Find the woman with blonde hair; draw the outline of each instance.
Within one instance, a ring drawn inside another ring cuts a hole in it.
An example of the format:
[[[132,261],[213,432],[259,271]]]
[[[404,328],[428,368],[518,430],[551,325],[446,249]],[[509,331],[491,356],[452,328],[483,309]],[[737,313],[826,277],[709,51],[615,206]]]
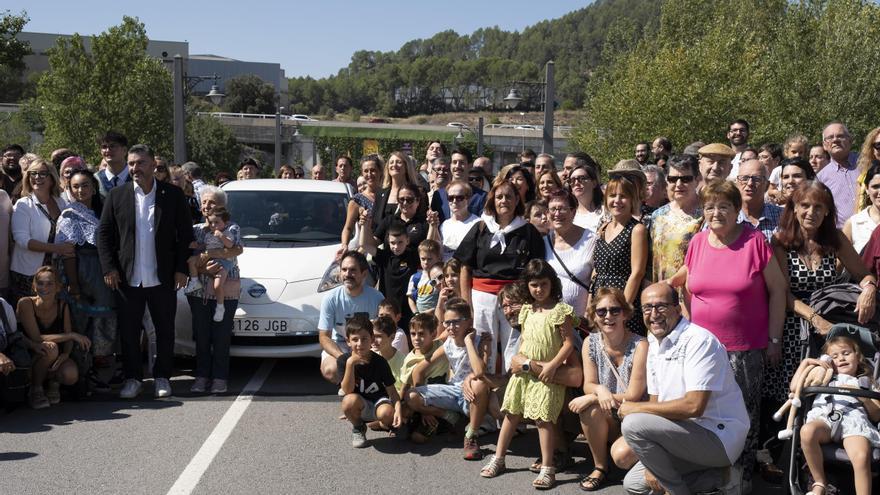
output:
[[[413,163],[406,154],[401,151],[394,151],[389,156],[385,164],[381,189],[377,195],[372,211],[372,223],[374,231],[378,226],[380,221],[386,216],[393,215],[398,209],[397,195],[400,188],[407,184],[419,184],[421,181]],[[424,214],[427,210],[429,202],[426,193],[422,189],[419,204],[420,212]]]
[[[868,196],[867,187],[865,183],[866,174],[871,167],[873,161],[880,160],[880,127],[876,127],[867,134],[862,146],[857,163],[857,169],[859,172],[858,185],[856,195],[856,206],[855,211],[860,211],[871,205],[871,201]]]

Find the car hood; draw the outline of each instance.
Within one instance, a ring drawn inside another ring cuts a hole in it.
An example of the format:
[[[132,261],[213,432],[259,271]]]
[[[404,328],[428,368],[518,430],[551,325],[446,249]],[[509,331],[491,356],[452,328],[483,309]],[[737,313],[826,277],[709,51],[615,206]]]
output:
[[[321,278],[334,259],[339,244],[323,244],[257,241],[246,242],[243,254],[238,257],[238,263],[242,278],[255,279],[280,279],[288,283]]]

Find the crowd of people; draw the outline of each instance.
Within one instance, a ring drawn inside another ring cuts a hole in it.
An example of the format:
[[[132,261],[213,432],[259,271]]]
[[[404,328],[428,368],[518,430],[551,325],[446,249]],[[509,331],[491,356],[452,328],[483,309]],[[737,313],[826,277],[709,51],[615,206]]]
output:
[[[752,148],[749,123],[738,119],[729,124],[726,143],[691,143],[677,152],[667,137],[636,144],[635,155],[604,171],[588,153],[574,151],[561,158],[524,150],[519,161],[494,171],[491,160],[433,141],[421,162],[403,152],[361,158],[358,177],[352,159],[343,155],[334,162],[335,180],[351,185],[352,196],[336,256],[340,285],[325,294],[318,319],[321,376],[339,388],[342,412],[352,426],[352,446],[366,447],[368,429],[423,444],[438,433],[464,427],[463,458],[483,460],[480,436],[498,431],[497,447],[478,474],[488,479],[504,474],[509,443],[530,422],[537,427],[540,450],[532,467],[535,489],[553,488],[556,473],[572,465],[572,441],[581,433],[588,443],[594,466],[578,484],[586,492],[602,488],[613,465],[628,471],[623,484],[630,493],[687,493],[735,484],[750,493],[754,472],[779,482],[779,448],[768,441],[781,428],[769,418],[790,395],[790,384],[809,347],[829,353],[824,365],[863,375],[853,342],[823,341],[835,321],[811,306],[811,296],[849,281],[855,308],[848,321],[875,329],[880,236],[880,128],[870,131],[859,154],[845,125],[834,121],[821,129],[821,142],[812,146],[804,135]],[[171,166],[147,147],[112,131],[99,138],[102,162],[93,169],[71,150],[56,150],[48,161],[13,144],[4,148],[0,190],[0,255],[0,375],[27,368],[29,405],[39,409],[60,402],[62,390],[121,387],[120,397],[134,398],[142,391],[146,353],[157,397],[170,396],[176,291],[185,290],[191,310],[197,357],[193,393],[224,393],[228,385],[230,340],[240,287],[237,258],[243,251],[241,236],[221,188],[207,183],[196,163]],[[813,493],[824,493],[826,480],[813,445],[841,440],[853,464],[857,493],[871,493],[870,448],[880,446],[880,403],[864,399],[851,406],[868,419],[842,437],[818,416],[812,419],[804,450],[812,453]],[[260,162],[248,157],[239,165],[238,181],[260,177]],[[302,167],[284,165],[276,178],[306,179]],[[329,180],[328,171],[318,164],[309,172],[312,180]],[[218,173],[217,186],[233,178]]]

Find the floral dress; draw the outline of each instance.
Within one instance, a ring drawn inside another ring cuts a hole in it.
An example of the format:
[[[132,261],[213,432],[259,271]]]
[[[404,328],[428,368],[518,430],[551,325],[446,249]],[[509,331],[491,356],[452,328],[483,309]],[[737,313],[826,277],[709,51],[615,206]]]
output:
[[[787,400],[789,392],[789,384],[802,359],[803,345],[809,341],[800,339],[801,329],[801,318],[790,310],[786,312],[782,340],[782,360],[777,367],[768,367],[765,372],[763,396],[777,401],[781,403]],[[838,282],[839,276],[836,269],[836,254],[832,252],[823,256],[817,270],[811,270],[801,259],[797,252],[793,250],[787,253],[787,261],[791,293],[803,302],[808,304],[811,295],[815,291]]]
[[[529,419],[555,423],[563,407],[565,398],[565,387],[561,385],[544,383],[531,373],[520,373],[512,376],[507,386],[501,410]],[[552,310],[541,312],[533,312],[531,304],[523,304],[519,316],[519,322],[522,327],[521,342],[519,352],[529,359],[547,362],[555,358],[562,346],[564,340],[558,328],[565,323],[567,316],[576,319],[572,306],[560,302]]]

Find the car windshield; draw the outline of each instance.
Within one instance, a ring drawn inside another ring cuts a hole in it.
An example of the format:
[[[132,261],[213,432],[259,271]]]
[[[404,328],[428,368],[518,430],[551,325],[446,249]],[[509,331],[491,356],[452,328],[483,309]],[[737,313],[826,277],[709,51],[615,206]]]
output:
[[[242,237],[246,241],[251,240],[297,242],[339,242],[340,234],[345,222],[348,197],[345,193],[331,193],[300,191],[227,191],[227,203],[232,219],[240,225]]]

